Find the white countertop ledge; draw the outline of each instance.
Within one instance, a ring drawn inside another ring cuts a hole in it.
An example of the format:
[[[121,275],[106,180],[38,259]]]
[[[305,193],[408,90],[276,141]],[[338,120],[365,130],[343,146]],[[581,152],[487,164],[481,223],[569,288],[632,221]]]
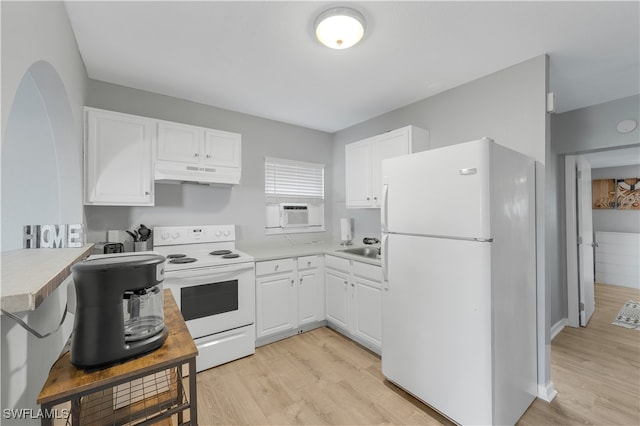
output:
[[[49,248],[35,249],[21,249],[1,252],[1,260],[0,303],[3,310],[11,313],[35,310],[71,273],[71,266],[88,256],[94,244],[87,244],[80,248],[67,248],[53,249]]]

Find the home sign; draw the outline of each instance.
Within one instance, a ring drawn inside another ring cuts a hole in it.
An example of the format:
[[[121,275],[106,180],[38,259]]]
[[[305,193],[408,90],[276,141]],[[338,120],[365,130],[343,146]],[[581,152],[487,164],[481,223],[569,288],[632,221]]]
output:
[[[60,224],[58,225],[52,224],[50,225],[25,225],[23,229],[23,248],[27,249],[36,248],[79,248],[83,246],[83,224]]]

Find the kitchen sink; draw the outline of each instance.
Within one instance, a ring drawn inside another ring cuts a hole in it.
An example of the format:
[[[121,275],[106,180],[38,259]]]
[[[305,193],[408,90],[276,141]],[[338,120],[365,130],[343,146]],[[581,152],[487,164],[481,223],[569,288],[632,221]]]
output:
[[[377,247],[359,247],[355,248],[352,248],[341,250],[342,252],[357,255],[375,259],[380,257]]]

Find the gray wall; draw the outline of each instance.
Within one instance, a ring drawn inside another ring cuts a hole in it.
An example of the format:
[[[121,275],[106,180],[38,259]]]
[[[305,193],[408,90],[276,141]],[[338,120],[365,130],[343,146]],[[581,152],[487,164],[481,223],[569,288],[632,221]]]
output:
[[[637,145],[640,141],[640,136],[637,128],[628,134],[621,134],[616,131],[616,124],[625,119],[633,119],[640,122],[640,96],[636,95],[625,98],[551,116],[551,150],[550,154],[555,164],[555,182],[550,183],[549,188],[555,188],[556,193],[547,193],[547,199],[556,199],[557,232],[554,240],[548,241],[547,248],[557,253],[557,258],[562,260],[558,263],[558,269],[552,272],[559,285],[550,287],[552,299],[551,308],[551,323],[554,324],[567,317],[567,285],[566,278],[567,274],[566,265],[566,231],[565,220],[566,210],[564,169],[565,155],[595,152],[624,146]]]
[[[105,241],[107,229],[130,229],[141,222],[150,227],[154,226],[208,224],[237,224],[237,239],[246,242],[282,240],[283,236],[265,236],[264,157],[268,156],[314,162],[326,164],[326,188],[333,188],[331,134],[286,124],[162,95],[93,80],[89,80],[86,105],[92,107],[240,133],[242,137],[242,176],[240,184],[228,187],[213,187],[195,184],[156,184],[155,207],[143,207],[87,206],[85,210],[90,241]],[[331,232],[333,197],[331,191],[326,191],[325,218],[327,232]],[[300,234],[290,237],[295,240],[307,237],[318,238],[317,234]]]
[[[84,103],[86,73],[63,4],[59,2],[2,2],[1,6],[2,126],[2,161],[17,161],[23,168],[22,173],[30,175],[29,179],[44,179],[58,182],[59,209],[52,213],[43,208],[42,215],[32,219],[49,223],[53,220],[65,223],[82,223],[81,179],[82,107]],[[11,320],[2,314],[1,321],[1,408],[37,409],[36,399],[52,364],[57,358],[71,331],[73,315],[68,316],[61,329],[44,339],[36,339]],[[24,77],[33,79],[48,117],[51,134],[38,136],[40,142],[51,137],[55,144],[55,157],[49,159],[57,164],[57,177],[39,172],[28,159],[37,145],[21,131],[18,138],[11,141],[10,121],[14,102],[19,96],[18,91]],[[50,295],[37,310],[19,314],[29,325],[43,333],[52,330],[59,321],[66,302],[66,282]],[[3,418],[2,424],[40,424],[40,419],[15,420]],[[11,214],[23,212],[26,216],[32,214],[30,205],[17,205]],[[37,200],[42,194],[38,191],[48,186],[31,185],[31,196]],[[26,144],[17,150],[5,149],[6,142]],[[21,188],[22,180],[13,177],[11,183]],[[4,192],[2,202],[5,208]]]
[[[640,97],[637,95],[617,100],[552,116],[552,148],[556,154],[574,154],[590,152],[630,145],[638,144],[640,140],[638,129],[626,134],[617,133],[616,124],[625,119],[631,119],[639,121],[640,112]]]
[[[379,209],[345,209],[344,168],[344,145],[349,143],[410,124],[430,130],[430,148],[435,148],[476,139],[486,136],[501,144],[526,154],[545,164],[545,80],[546,56],[540,56],[530,60],[375,118],[343,130],[334,134],[333,161],[335,171],[333,192],[335,196],[334,218],[354,217],[354,239],[358,240],[365,236],[380,236]]]
[[[622,232],[640,233],[640,210],[594,209],[593,209],[593,231]],[[592,179],[625,178],[640,178],[640,165],[635,165],[631,166],[626,166],[602,168],[592,169]]]

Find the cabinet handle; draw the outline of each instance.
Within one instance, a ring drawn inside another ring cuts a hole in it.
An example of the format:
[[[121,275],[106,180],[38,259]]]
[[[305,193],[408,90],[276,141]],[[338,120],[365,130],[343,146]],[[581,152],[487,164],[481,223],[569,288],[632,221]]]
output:
[[[291,281],[291,285],[293,286],[294,282],[293,278]]]
[[[303,280],[302,276],[300,279],[300,284],[302,284]]]
[[[208,154],[207,153],[206,158],[211,158],[211,156],[212,155]]]
[[[150,195],[150,192],[149,191],[145,191],[144,195],[145,194],[146,195]]]
[[[373,197],[375,198],[373,199],[377,201],[378,198],[377,197]]]
[[[355,286],[353,282],[352,281],[351,285],[353,288]]]
[[[310,268],[311,264],[311,261],[308,261],[308,265]]]
[[[274,270],[276,270],[277,271],[279,267],[279,266],[277,263],[274,268]]]
[[[370,197],[366,197],[366,200],[369,201],[370,199]]]
[[[195,158],[196,157],[199,157],[199,153],[194,153]]]

